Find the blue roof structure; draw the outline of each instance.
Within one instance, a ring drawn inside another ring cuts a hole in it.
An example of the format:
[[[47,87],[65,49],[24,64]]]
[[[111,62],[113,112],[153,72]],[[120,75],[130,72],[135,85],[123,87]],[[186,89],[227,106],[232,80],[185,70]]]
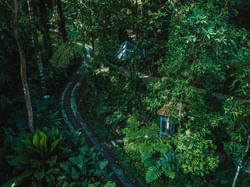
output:
[[[116,56],[117,56],[118,59],[122,61],[127,61],[132,59],[133,58],[137,58],[141,59],[145,58],[145,56],[144,51],[138,48],[133,44],[127,41],[125,41],[125,42],[121,44]]]

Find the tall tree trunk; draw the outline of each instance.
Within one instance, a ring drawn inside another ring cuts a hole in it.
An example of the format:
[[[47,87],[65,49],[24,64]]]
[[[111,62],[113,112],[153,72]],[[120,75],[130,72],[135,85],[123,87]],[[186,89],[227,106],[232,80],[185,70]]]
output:
[[[59,31],[64,42],[68,41],[67,40],[67,31],[65,25],[65,18],[63,12],[61,0],[55,0],[55,4],[57,13],[59,18],[58,21],[58,23]]]
[[[42,31],[44,43],[44,47],[46,51],[48,60],[52,55],[52,50],[51,39],[49,33],[48,14],[47,16],[48,12],[48,11],[44,0],[40,0],[39,3],[40,20],[42,25]]]
[[[35,31],[36,24],[34,20],[35,15],[33,9],[32,10],[31,0],[27,0],[27,4],[28,8],[30,22],[32,25],[32,35],[31,33],[32,44],[36,51],[36,60],[39,72],[41,87],[44,99],[47,99],[47,88],[44,73],[44,68],[43,66],[41,54],[38,39],[38,34],[36,30]]]
[[[17,0],[13,0],[13,25],[14,35],[18,49],[19,54],[20,58],[20,75],[22,83],[24,96],[25,100],[26,107],[28,116],[28,125],[31,132],[34,133],[33,116],[33,112],[32,107],[30,94],[27,80],[26,63],[26,59],[23,47],[22,48],[21,42],[19,38],[17,22],[17,18],[18,8]]]
[[[137,23],[136,25],[135,23],[135,31],[136,39],[140,38],[139,37],[139,26],[138,22],[140,21],[139,16],[139,12],[138,11],[139,7],[138,0],[135,0],[135,5],[134,6],[135,12],[134,12]]]

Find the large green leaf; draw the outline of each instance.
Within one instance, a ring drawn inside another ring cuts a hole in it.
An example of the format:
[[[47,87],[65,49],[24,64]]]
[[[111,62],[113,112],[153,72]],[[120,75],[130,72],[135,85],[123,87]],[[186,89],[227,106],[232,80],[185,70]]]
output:
[[[57,150],[57,148],[61,142],[63,140],[61,138],[59,139],[52,141],[50,149],[51,152],[55,150],[56,148]]]
[[[114,182],[110,181],[109,181],[103,186],[106,187],[115,187],[116,185]]]
[[[48,139],[46,135],[45,134],[41,134],[40,143],[39,141],[40,145],[40,149],[45,153],[49,152],[48,151],[48,144],[47,146]]]
[[[40,130],[36,130],[36,131],[33,137],[32,142],[35,147],[39,147],[40,138],[39,131]]]
[[[48,138],[46,134],[38,129],[37,129],[34,135],[33,136],[32,142],[34,146],[38,149],[39,149],[44,153],[42,154],[46,154],[48,151]]]
[[[102,170],[107,167],[108,163],[108,161],[104,160],[105,161],[101,161],[99,166],[101,170]]]
[[[174,179],[175,177],[175,172],[173,171],[167,170],[169,171],[164,171],[164,174],[170,178],[170,179]]]
[[[75,157],[70,157],[69,159],[71,163],[72,163],[80,169],[82,168],[85,163],[84,164],[84,160],[82,156],[80,155],[79,155]]]
[[[161,170],[162,169],[155,166],[151,166],[153,167],[149,167],[146,173],[146,182],[149,183],[150,183],[156,180],[162,175],[163,171]]]
[[[79,174],[75,167],[72,167],[71,171],[71,175],[72,179],[76,179],[75,180],[79,178]]]

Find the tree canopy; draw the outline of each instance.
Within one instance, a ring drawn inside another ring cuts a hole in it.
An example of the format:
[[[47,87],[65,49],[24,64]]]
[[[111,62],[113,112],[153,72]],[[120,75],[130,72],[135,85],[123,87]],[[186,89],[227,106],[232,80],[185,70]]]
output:
[[[184,186],[188,187],[215,186],[237,186],[248,187],[250,183],[250,55],[250,0],[242,0],[122,0],[0,0],[0,144],[1,159],[0,166],[0,184],[10,186],[120,186],[121,182],[112,166],[118,163],[133,186]],[[108,153],[98,153],[98,141],[107,149]],[[94,137],[96,144],[91,141],[90,135]],[[65,111],[61,103],[67,103]],[[79,127],[83,124],[84,120],[85,129]],[[110,160],[104,160],[107,155]],[[68,98],[68,104],[64,99]]]

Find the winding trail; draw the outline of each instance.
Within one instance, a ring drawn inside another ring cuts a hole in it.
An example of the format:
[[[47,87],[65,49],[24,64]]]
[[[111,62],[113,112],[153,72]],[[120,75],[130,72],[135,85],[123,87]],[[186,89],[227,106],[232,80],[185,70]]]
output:
[[[113,146],[102,142],[95,135],[92,131],[84,121],[78,109],[77,102],[78,92],[81,86],[83,80],[83,76],[86,72],[87,67],[84,63],[81,66],[72,77],[72,78],[67,84],[61,96],[60,105],[61,112],[66,125],[71,130],[75,129],[83,132],[83,134],[88,143],[96,147],[97,151],[100,152],[104,159],[106,159],[109,163],[109,165],[118,181],[120,183],[119,186],[131,187],[135,186],[131,181],[125,174],[121,166],[117,164],[115,159],[112,153],[112,150],[108,147]]]

